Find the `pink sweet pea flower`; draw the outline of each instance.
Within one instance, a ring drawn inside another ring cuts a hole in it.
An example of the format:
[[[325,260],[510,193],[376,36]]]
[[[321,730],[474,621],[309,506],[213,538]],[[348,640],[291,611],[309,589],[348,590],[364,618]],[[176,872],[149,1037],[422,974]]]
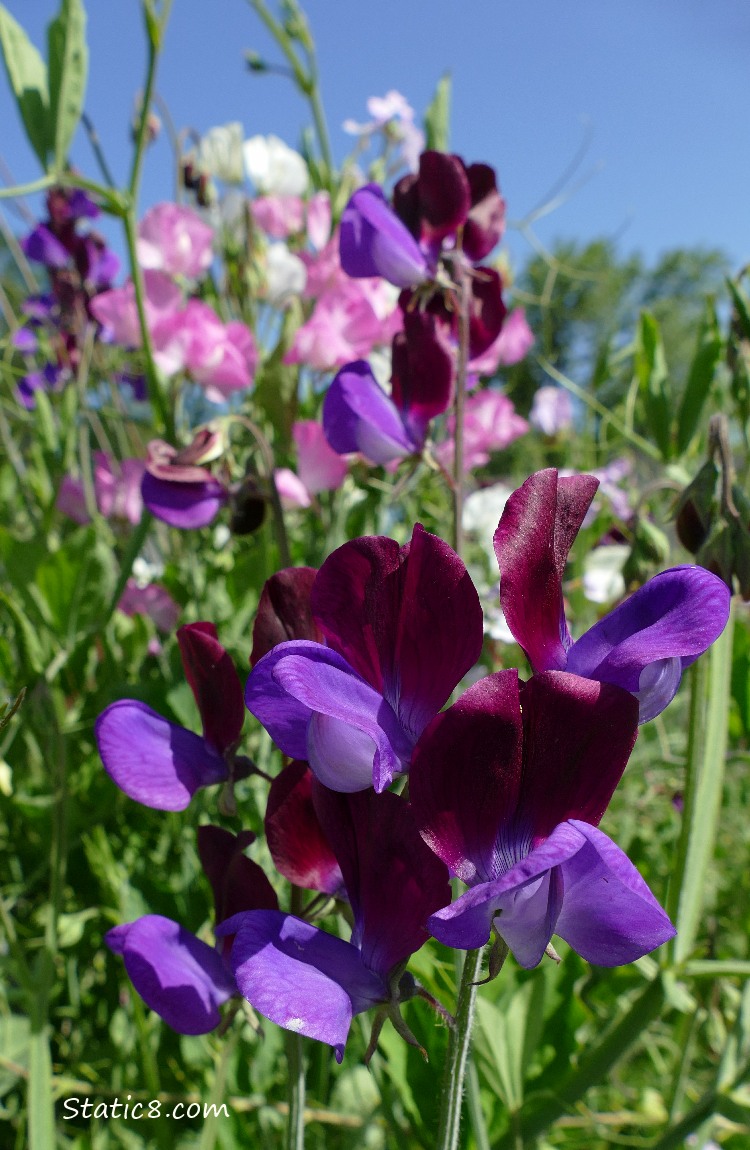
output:
[[[303,201],[297,196],[268,195],[259,197],[250,203],[254,222],[261,230],[274,239],[284,239],[303,230],[304,216]]]
[[[163,586],[153,583],[142,588],[134,579],[130,578],[117,606],[120,611],[129,616],[142,615],[151,618],[158,630],[168,634],[175,628],[182,609]]]
[[[145,466],[141,459],[129,458],[113,464],[103,452],[95,452],[93,457],[94,463],[94,493],[98,510],[106,518],[125,519],[135,526],[140,522],[143,504],[140,489]],[[86,507],[83,482],[66,475],[61,484],[56,501],[56,509],[78,524],[88,523],[90,518]]]
[[[572,426],[573,418],[573,407],[570,395],[561,388],[551,385],[540,387],[535,394],[529,418],[532,425],[547,436],[552,437]]]
[[[323,191],[314,194],[307,203],[306,218],[307,236],[310,244],[315,251],[321,251],[330,239],[332,218],[331,211],[330,197],[327,192]]]
[[[372,287],[368,285],[364,290],[353,280],[325,293],[318,301],[310,319],[296,331],[291,349],[284,358],[285,363],[302,363],[319,370],[329,370],[367,356],[374,346],[389,342],[401,327],[402,317],[398,308],[383,316],[382,300],[378,299],[373,303]]]
[[[243,323],[232,321],[225,325],[208,305],[198,300],[190,300],[184,309],[172,317],[159,328],[160,346],[157,361],[163,370],[168,362],[174,370],[181,368],[188,372],[196,382],[205,387],[207,396],[212,402],[223,403],[231,392],[251,387],[258,358],[257,348],[251,332]]]
[[[465,410],[464,435],[464,467],[468,471],[488,463],[491,452],[503,450],[513,441],[528,431],[528,423],[516,413],[511,400],[499,391],[489,388],[467,398]],[[447,422],[451,437],[437,447],[436,454],[442,465],[448,469],[452,467],[454,454],[454,443],[452,435],[455,429],[455,420],[452,415]]]
[[[313,420],[305,420],[294,423],[293,436],[297,449],[299,475],[286,468],[278,469],[275,474],[275,483],[283,503],[290,507],[309,507],[315,495],[322,491],[338,489],[342,485],[348,470],[347,461],[329,447],[322,425]]]
[[[469,364],[469,371],[473,374],[489,376],[493,375],[499,366],[509,366],[518,362],[524,358],[533,344],[534,336],[526,320],[524,309],[515,307],[505,318],[500,333],[491,345],[480,355],[471,360]]]
[[[129,282],[122,287],[98,294],[90,302],[90,309],[96,320],[105,328],[113,342],[121,346],[132,348],[140,347],[142,342],[133,284]],[[175,316],[182,304],[182,295],[178,286],[163,272],[146,270],[144,274],[145,306],[148,327],[155,341],[161,324]]]
[[[146,213],[138,228],[137,255],[142,268],[163,271],[172,276],[198,277],[209,268],[212,261],[213,229],[202,220],[198,214],[191,209],[174,203],[164,202],[153,207]]]

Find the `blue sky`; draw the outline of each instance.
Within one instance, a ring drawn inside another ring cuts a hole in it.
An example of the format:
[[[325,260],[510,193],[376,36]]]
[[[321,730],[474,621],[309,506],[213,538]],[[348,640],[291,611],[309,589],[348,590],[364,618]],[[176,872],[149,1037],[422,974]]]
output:
[[[750,56],[750,5],[744,0],[629,0],[624,6],[611,0],[525,0],[464,0],[460,6],[453,0],[307,0],[306,8],[318,47],[323,92],[336,158],[342,158],[352,142],[339,128],[344,118],[366,119],[366,97],[397,87],[421,115],[441,74],[449,70],[453,79],[452,148],[469,161],[482,160],[495,165],[512,220],[520,220],[543,201],[586,141],[588,147],[573,179],[570,198],[536,225],[540,239],[616,237],[622,253],[638,250],[651,260],[672,246],[721,246],[737,266],[750,258],[750,144],[747,111]],[[273,62],[281,59],[246,0],[175,0],[157,86],[178,128],[191,127],[201,132],[218,123],[240,119],[247,134],[274,132],[295,145],[307,120],[307,106],[282,77],[249,75],[243,64],[243,50],[253,48]],[[134,95],[142,82],[145,53],[138,0],[88,0],[91,65],[87,103],[116,176],[125,178],[129,152],[128,130]],[[35,159],[23,139],[5,77],[0,72],[0,154],[20,182],[39,175]],[[142,206],[170,197],[173,177],[169,148],[163,137],[147,157]],[[37,45],[44,45],[46,25],[57,9],[56,0],[4,0]],[[71,151],[74,162],[87,173],[95,172],[88,145],[80,132]],[[510,233],[510,248],[518,260],[529,250],[518,234]]]

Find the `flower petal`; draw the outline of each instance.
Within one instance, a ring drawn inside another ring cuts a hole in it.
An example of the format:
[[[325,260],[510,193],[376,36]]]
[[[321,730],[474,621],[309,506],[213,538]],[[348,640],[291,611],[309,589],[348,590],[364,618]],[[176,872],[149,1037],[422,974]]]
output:
[[[467,883],[491,881],[497,874],[495,855],[499,828],[512,819],[516,809],[522,770],[522,723],[517,672],[509,670],[486,676],[470,687],[450,709],[436,716],[421,737],[415,749],[410,774],[410,800],[421,834],[431,849],[447,864],[452,873]]]
[[[355,191],[343,212],[340,229],[340,257],[342,269],[353,278],[381,276],[396,286],[403,287],[414,286],[428,279],[429,271],[427,261],[414,238],[388,205],[382,189],[376,184],[369,184]]]
[[[106,934],[105,940],[110,949],[123,957],[127,972],[137,992],[148,1006],[162,1017],[167,1024],[179,1033],[193,1035],[208,1033],[222,1021],[218,1007],[237,991],[230,971],[219,953],[177,923],[158,915],[147,915],[131,923],[115,927]]]
[[[365,965],[386,980],[394,968],[422,946],[429,936],[425,924],[429,914],[450,901],[450,889],[446,868],[421,839],[409,803],[392,792],[377,794],[372,790],[347,795],[337,794],[316,782],[313,787],[313,802],[324,831],[340,863],[355,922],[352,943],[359,946]]]
[[[523,649],[535,671],[565,669],[570,639],[564,615],[562,580],[568,554],[598,485],[594,477],[578,475],[559,479],[556,469],[547,469],[534,474],[508,499],[494,538],[494,546],[500,570],[500,603],[510,630]]]
[[[142,481],[141,492],[144,504],[153,515],[172,526],[183,529],[201,528],[212,522],[228,498],[228,493],[221,483],[212,479],[199,483],[170,482],[158,479],[146,471]]]
[[[584,676],[615,683],[640,697],[643,721],[659,713],[676,692],[675,667],[662,666],[652,675],[642,679],[644,670],[656,661],[680,658],[682,670],[707,649],[723,631],[728,617],[731,594],[724,581],[700,566],[679,566],[657,575],[596,624],[569,649],[568,669]]]
[[[247,831],[236,834],[217,826],[205,824],[197,828],[197,847],[203,870],[212,886],[215,908],[215,918],[216,924],[239,912],[254,909],[278,909],[278,900],[274,890],[262,869],[243,853],[245,847],[251,844],[255,838],[252,832]]]
[[[281,570],[267,580],[263,587],[253,628],[253,641],[250,663],[252,667],[275,646],[288,640],[303,639],[319,642],[323,642],[323,635],[312,616],[310,597],[317,570],[310,567],[296,567]]]
[[[236,916],[224,923],[217,933],[237,933],[230,957],[239,990],[255,1009],[282,1027],[329,1044],[335,1049],[337,1061],[341,1062],[352,1017],[387,998],[386,986],[374,973],[367,969],[357,948],[295,917],[272,911],[255,911]]]
[[[601,830],[572,819],[568,825],[574,827],[584,839],[581,849],[561,866],[564,888],[564,901],[555,932],[566,941],[587,961],[603,966],[614,966],[629,963],[652,951],[675,935],[675,929],[643,879],[625,854]]]
[[[232,659],[218,640],[215,624],[207,622],[198,622],[180,627],[177,634],[185,674],[196,701],[202,719],[204,738],[221,753],[238,741],[245,716],[242,685]]]
[[[411,454],[419,450],[422,444],[411,436],[398,409],[376,381],[367,361],[358,360],[342,368],[334,378],[326,394],[323,406],[323,427],[328,442],[332,449],[341,455],[359,451],[373,463],[384,464]]]
[[[340,866],[323,831],[312,800],[313,775],[306,763],[297,760],[285,768],[271,784],[264,823],[267,843],[274,863],[280,874],[299,887],[321,891],[331,895],[339,893],[344,884]]]
[[[204,740],[197,735],[168,721],[141,702],[125,699],[110,705],[97,719],[95,733],[100,755],[107,771],[115,782],[130,798],[154,809],[176,811],[186,809],[196,789],[225,781],[228,776],[227,767],[220,755]]]

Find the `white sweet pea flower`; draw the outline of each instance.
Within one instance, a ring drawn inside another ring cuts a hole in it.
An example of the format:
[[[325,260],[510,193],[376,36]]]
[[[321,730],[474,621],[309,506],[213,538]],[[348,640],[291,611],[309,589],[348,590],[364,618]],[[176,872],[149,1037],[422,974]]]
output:
[[[227,124],[213,127],[201,138],[198,148],[198,164],[201,171],[212,177],[230,184],[242,184],[244,177],[243,154],[243,144],[244,132],[241,122],[231,122]]]
[[[496,570],[496,561],[493,544],[493,538],[506,503],[513,490],[500,482],[491,486],[479,489],[468,496],[464,503],[462,521],[464,531],[473,535],[485,550],[491,570]]]
[[[266,195],[272,194],[294,196],[303,196],[308,186],[308,170],[304,159],[299,153],[290,148],[279,138],[273,135],[265,136],[257,135],[247,140],[243,147],[244,162],[246,171],[259,193]]]
[[[626,544],[612,544],[594,548],[586,557],[584,561],[583,590],[587,599],[592,602],[602,604],[609,603],[622,597],[626,589],[622,572],[631,548]]]
[[[281,307],[293,297],[301,294],[306,286],[307,270],[304,263],[297,255],[293,254],[283,242],[270,244],[266,254],[266,268],[267,300],[272,306]]]

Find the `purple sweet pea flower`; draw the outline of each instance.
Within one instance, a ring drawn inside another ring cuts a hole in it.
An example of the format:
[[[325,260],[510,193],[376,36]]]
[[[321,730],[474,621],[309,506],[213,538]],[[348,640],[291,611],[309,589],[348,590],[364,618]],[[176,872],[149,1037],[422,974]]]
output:
[[[677,566],[654,577],[573,643],[565,621],[562,582],[567,556],[599,483],[592,475],[559,476],[554,468],[535,473],[509,498],[493,540],[501,574],[500,601],[508,626],[536,672],[555,669],[620,686],[639,699],[641,724],[660,714],[676,694],[683,671],[717,639],[727,622],[731,592],[720,578],[698,566]]]
[[[482,643],[482,612],[477,593],[462,561],[443,541],[416,525],[410,544],[403,547],[385,537],[366,537],[347,543],[327,558],[312,589],[312,615],[326,637],[327,646],[303,640],[278,644],[257,663],[247,683],[245,703],[286,755],[308,761],[317,778],[336,791],[357,791],[373,785],[378,792],[387,788],[395,775],[408,770],[412,749],[423,730],[480,655]]]
[[[163,718],[142,702],[130,699],[119,700],[105,709],[95,723],[95,734],[101,758],[110,777],[130,798],[154,809],[175,811],[185,809],[198,788],[225,782],[230,776],[230,769],[243,722],[242,686],[231,660],[217,639],[215,626],[209,623],[196,623],[179,628],[178,638],[187,679],[196,700],[203,724],[202,737]]]
[[[356,191],[349,201],[342,216],[340,230],[340,256],[342,269],[353,278],[380,276],[399,287],[414,287],[430,278],[434,271],[412,234],[390,207],[381,188],[376,184],[368,184]]]
[[[415,752],[410,779],[410,799],[421,832],[428,845],[470,889],[450,906],[440,909],[428,920],[428,929],[444,944],[465,950],[485,945],[494,927],[523,967],[534,967],[541,959],[554,933],[565,940],[588,961],[607,967],[631,962],[666,942],[675,932],[668,918],[629,859],[597,826],[625,767],[637,733],[637,703],[620,688],[562,672],[545,672],[520,685],[515,671],[504,671],[483,678],[428,727]]]
[[[215,478],[199,464],[214,458],[220,450],[220,436],[207,428],[196,433],[191,444],[180,451],[160,439],[149,442],[146,467],[141,486],[141,493],[144,505],[157,518],[179,529],[196,529],[211,523],[229,498],[229,492],[225,485]]]
[[[390,792],[378,796],[372,790],[352,795],[337,794],[315,782],[313,793],[316,814],[340,865],[355,922],[351,942],[346,943],[301,920],[281,912],[251,912],[228,919],[216,933],[236,933],[230,959],[240,991],[253,1007],[282,1027],[334,1046],[337,1061],[341,1062],[352,1017],[374,1006],[389,1002],[393,1009],[413,988],[401,979],[403,964],[429,937],[424,923],[431,912],[446,904],[450,896],[446,867],[427,849],[418,834],[408,803]]]
[[[159,915],[147,915],[135,921],[112,928],[104,938],[108,948],[124,958],[127,972],[135,989],[147,1005],[178,1033],[194,1035],[206,1033],[216,1028],[221,1021],[219,1007],[237,992],[235,980],[225,956],[232,941],[223,931],[220,950],[208,945],[178,923]],[[279,907],[275,892],[260,867],[242,853],[255,838],[251,831],[236,835],[217,826],[205,825],[198,828],[198,849],[203,869],[212,886],[217,924],[230,916],[256,908],[272,911]]]

